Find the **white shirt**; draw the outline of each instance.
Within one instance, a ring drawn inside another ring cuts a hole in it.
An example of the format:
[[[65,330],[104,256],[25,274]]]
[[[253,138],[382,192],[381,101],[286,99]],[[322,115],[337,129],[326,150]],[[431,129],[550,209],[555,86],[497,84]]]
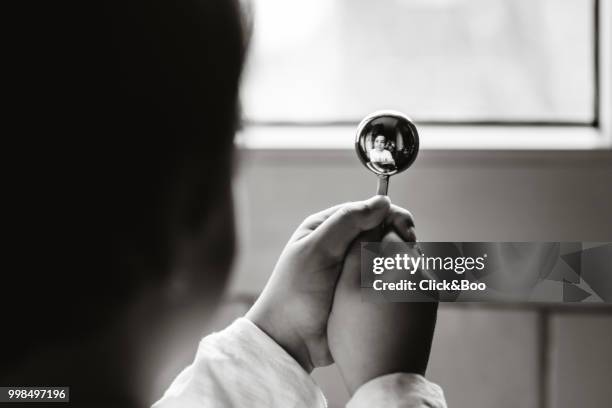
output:
[[[375,149],[371,149],[370,152],[370,161],[374,163],[390,164],[394,164],[394,161],[391,154],[388,150],[385,149],[381,151],[379,151]]]
[[[254,408],[327,407],[327,402],[322,392],[312,378],[293,358],[272,339],[246,318],[239,318],[224,330],[205,337],[200,343],[194,362],[180,373],[159,401],[154,404],[152,408],[190,408],[245,407]],[[419,375],[399,373],[376,378],[361,386],[349,401],[347,408],[373,408],[377,407],[400,408],[447,408],[441,388]]]

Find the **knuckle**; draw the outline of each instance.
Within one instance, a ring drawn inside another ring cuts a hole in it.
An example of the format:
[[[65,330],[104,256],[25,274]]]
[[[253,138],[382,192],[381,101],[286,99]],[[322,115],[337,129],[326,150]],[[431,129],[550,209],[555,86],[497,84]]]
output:
[[[340,209],[343,218],[354,219],[359,217],[362,213],[367,213],[370,209],[367,204],[358,202],[353,202],[355,203],[350,203]]]

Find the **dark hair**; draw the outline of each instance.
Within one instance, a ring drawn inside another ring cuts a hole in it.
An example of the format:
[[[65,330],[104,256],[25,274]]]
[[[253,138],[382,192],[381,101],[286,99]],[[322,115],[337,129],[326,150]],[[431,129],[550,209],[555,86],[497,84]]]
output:
[[[192,233],[194,228],[207,221],[206,215],[231,177],[233,137],[237,121],[238,85],[245,52],[245,38],[237,3],[230,0],[113,0],[93,3],[64,21],[53,20],[56,31],[52,40],[41,38],[50,48],[40,49],[42,63],[28,112],[33,124],[27,132],[49,136],[29,149],[30,154],[20,182],[23,215],[13,238],[24,252],[14,254],[19,262],[3,285],[1,307],[22,316],[14,321],[11,331],[4,334],[3,360],[19,360],[32,342],[59,341],[93,332],[118,313],[140,287],[166,279],[178,237]],[[212,137],[216,138],[214,155],[209,154]]]

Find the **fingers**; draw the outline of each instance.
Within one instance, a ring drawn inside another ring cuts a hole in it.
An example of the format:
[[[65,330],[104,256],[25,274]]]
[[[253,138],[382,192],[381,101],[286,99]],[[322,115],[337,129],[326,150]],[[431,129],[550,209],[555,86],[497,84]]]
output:
[[[334,213],[344,206],[345,206],[351,203],[345,203],[334,206],[311,215],[306,218],[298,227],[294,233],[291,237],[289,241],[292,242],[296,242],[309,235],[320,225],[328,218]]]
[[[403,240],[407,242],[416,242],[416,235],[414,221],[411,213],[407,210],[401,207],[395,205],[391,205],[391,209],[388,214],[385,220],[385,224],[391,226],[401,238]]]
[[[339,257],[343,256],[350,244],[361,232],[369,230],[381,224],[387,216],[391,207],[389,198],[385,196],[375,196],[365,201],[353,202],[342,206],[326,218],[308,237],[308,239],[318,241],[319,246],[335,257]]]
[[[392,203],[389,213],[383,222],[388,225],[392,225],[399,233],[404,240],[411,242],[416,239],[412,214],[407,210]],[[350,204],[355,204],[347,202],[348,203],[339,204],[311,215],[306,218],[298,228],[300,230],[306,230],[310,232],[314,230],[328,218],[341,208]]]
[[[341,208],[352,203],[346,202],[348,203],[339,204],[321,211],[317,213],[311,215],[306,218],[299,227],[299,229],[305,229],[311,231],[315,229],[320,225],[328,218]]]
[[[415,229],[414,221],[412,215],[408,210],[393,204],[391,206],[384,220],[384,224],[392,227],[403,241],[408,242],[416,242],[417,239]],[[293,237],[292,241],[298,240],[309,235],[335,213],[344,207],[358,205],[363,202],[350,202],[337,205],[321,211],[306,218],[297,230]]]

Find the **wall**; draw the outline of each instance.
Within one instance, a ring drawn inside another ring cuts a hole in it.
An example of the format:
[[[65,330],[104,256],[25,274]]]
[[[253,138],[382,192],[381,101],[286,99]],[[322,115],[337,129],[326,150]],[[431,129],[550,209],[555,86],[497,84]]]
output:
[[[390,196],[394,202],[409,209],[414,214],[419,241],[612,241],[612,152],[529,152],[423,151],[411,169],[390,179]],[[605,406],[612,398],[612,389],[606,383],[612,376],[612,313],[609,307],[565,307],[525,305],[442,305],[428,375],[444,387],[451,407],[541,407]],[[328,151],[241,151],[236,177],[236,200],[240,253],[230,287],[230,298],[248,303],[261,290],[285,242],[295,228],[308,214],[341,202],[366,198],[375,192],[376,178],[362,167],[351,150]],[[348,396],[334,366],[314,372],[329,398],[331,406],[343,406]]]

